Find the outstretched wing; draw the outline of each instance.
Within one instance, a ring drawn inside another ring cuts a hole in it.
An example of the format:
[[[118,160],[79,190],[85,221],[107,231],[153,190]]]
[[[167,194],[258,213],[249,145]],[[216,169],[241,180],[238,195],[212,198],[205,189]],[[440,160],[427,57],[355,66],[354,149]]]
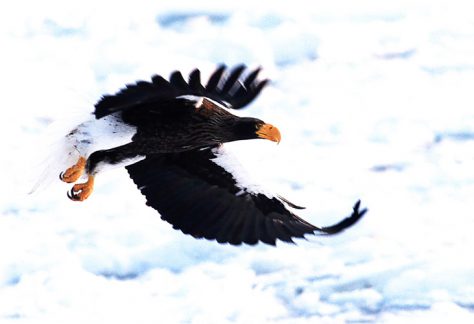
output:
[[[97,119],[115,112],[146,105],[156,105],[157,108],[161,105],[168,107],[173,105],[174,100],[183,101],[176,98],[182,96],[196,96],[207,97],[229,108],[238,109],[242,108],[251,102],[260,92],[269,80],[259,80],[258,75],[261,69],[260,68],[250,71],[244,65],[240,65],[230,70],[225,65],[221,65],[213,72],[205,86],[201,82],[200,70],[196,69],[191,72],[187,82],[184,78],[180,71],[176,71],[171,74],[169,81],[158,75],[152,77],[151,82],[145,81],[139,81],[134,84],[130,84],[113,95],[105,95],[96,103],[94,113]]]
[[[126,167],[132,179],[147,199],[147,204],[155,209],[161,214],[161,218],[172,224],[174,228],[198,238],[203,238],[236,245],[243,243],[254,245],[260,241],[274,246],[277,239],[292,243],[292,238],[303,238],[305,234],[335,234],[354,224],[365,214],[366,209],[359,211],[360,201],[355,205],[352,214],[347,218],[332,226],[319,228],[307,222],[294,214],[284,206],[300,208],[284,199],[267,194],[259,188],[245,183],[245,179],[237,172],[237,168],[222,147],[218,147],[173,154],[163,154],[151,155],[137,163]]]

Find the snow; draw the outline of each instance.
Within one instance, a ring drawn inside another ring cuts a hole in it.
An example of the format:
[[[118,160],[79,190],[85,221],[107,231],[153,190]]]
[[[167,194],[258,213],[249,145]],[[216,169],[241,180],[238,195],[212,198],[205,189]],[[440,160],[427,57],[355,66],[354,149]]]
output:
[[[470,323],[474,321],[473,195],[474,191],[474,91],[474,24],[471,1],[290,1],[156,1],[114,2],[45,0],[40,2],[22,1],[0,5],[0,16],[2,112],[0,142],[4,150],[0,163],[5,179],[0,187],[0,323],[360,323]],[[354,202],[360,198],[369,211],[359,224],[335,237],[309,237],[295,245],[236,247],[192,238],[172,229],[145,201],[124,170],[105,172],[97,178],[94,194],[84,203],[69,202],[65,194],[71,187],[58,181],[58,163],[46,158],[62,136],[88,117],[100,95],[116,91],[128,83],[180,69],[186,74],[198,66],[205,77],[221,62],[231,66],[242,62],[251,67],[262,66],[271,83],[251,106],[238,114],[257,117],[278,127],[283,135],[280,145],[260,140],[228,145],[248,171],[264,181],[267,188],[307,208],[297,214],[318,226],[329,225],[348,215]],[[26,195],[45,166],[52,164],[41,178],[52,183],[34,195]]]

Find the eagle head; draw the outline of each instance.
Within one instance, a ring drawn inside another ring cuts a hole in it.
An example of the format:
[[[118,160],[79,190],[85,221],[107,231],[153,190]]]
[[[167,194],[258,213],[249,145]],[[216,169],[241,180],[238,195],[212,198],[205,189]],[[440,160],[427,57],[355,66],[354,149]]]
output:
[[[270,124],[266,123],[259,119],[255,118],[246,117],[238,118],[232,128],[232,132],[236,139],[234,140],[256,139],[258,138],[265,139],[279,143],[281,140],[281,135],[277,127]]]

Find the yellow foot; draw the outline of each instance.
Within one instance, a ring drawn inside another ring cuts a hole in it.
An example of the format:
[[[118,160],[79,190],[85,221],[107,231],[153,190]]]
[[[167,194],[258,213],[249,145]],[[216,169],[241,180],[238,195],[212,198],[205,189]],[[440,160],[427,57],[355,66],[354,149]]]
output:
[[[78,160],[76,164],[66,170],[65,172],[61,172],[59,176],[61,180],[67,183],[72,183],[78,180],[84,172],[86,164],[86,160],[85,158],[81,156]]]
[[[67,193],[67,195],[71,200],[76,201],[83,201],[89,197],[93,190],[94,182],[94,176],[90,175],[89,176],[87,181],[88,182],[75,184],[72,188],[70,192]]]

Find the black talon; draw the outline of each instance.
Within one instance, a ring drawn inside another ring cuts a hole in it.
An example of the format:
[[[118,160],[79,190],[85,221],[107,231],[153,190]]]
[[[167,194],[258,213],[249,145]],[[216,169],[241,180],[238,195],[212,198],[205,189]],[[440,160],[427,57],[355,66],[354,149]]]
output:
[[[63,176],[64,172],[60,172],[59,177],[60,180],[63,181]]]
[[[75,194],[73,187],[71,190],[67,192],[67,194],[68,198],[74,201],[77,201],[77,197],[76,192]]]

